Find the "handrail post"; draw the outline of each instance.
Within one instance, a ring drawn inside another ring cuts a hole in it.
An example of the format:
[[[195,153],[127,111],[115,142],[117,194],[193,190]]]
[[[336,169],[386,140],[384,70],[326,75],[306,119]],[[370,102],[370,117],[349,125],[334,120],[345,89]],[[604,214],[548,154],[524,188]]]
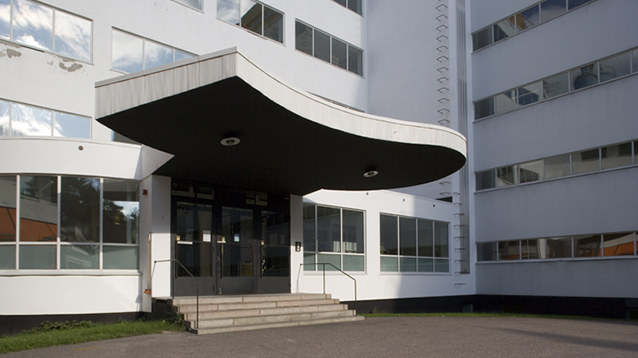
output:
[[[323,265],[322,272],[323,270],[323,293],[325,296],[326,291],[325,278],[325,263],[321,264]]]
[[[199,290],[200,286],[199,281],[179,260],[175,259],[165,259],[163,260],[156,260],[154,261],[154,265],[159,262],[173,262],[175,267],[175,263],[179,264],[190,276],[190,277],[194,279],[196,283],[196,322],[195,326],[197,330],[199,327]],[[176,274],[176,268],[174,268]],[[171,297],[174,298],[174,296]]]
[[[356,279],[342,270],[331,263],[318,263],[306,264],[302,263],[301,262],[300,267],[302,267],[306,265],[314,265],[315,267],[318,265],[322,265],[323,285],[323,294],[327,293],[326,292],[325,275],[325,266],[328,265],[332,266],[337,271],[338,271],[349,278],[354,281],[354,300],[357,301],[357,283]]]

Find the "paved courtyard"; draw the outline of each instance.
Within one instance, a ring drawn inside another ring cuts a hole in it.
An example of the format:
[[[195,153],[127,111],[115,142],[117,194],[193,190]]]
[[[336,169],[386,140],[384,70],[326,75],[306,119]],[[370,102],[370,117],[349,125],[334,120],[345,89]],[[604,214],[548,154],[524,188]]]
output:
[[[615,321],[530,318],[420,317],[390,317],[386,318],[369,318],[361,322],[298,327],[197,336],[186,332],[161,334],[47,348],[7,354],[3,357],[51,358],[56,357],[156,357],[325,357],[487,357],[638,357],[638,324]]]

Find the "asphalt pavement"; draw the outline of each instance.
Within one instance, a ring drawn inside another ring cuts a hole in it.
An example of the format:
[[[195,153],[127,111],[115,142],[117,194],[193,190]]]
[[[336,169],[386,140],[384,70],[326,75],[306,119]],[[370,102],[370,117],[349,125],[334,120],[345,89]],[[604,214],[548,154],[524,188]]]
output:
[[[502,317],[382,317],[356,322],[226,333],[199,336],[186,332],[158,334],[31,350],[6,354],[1,357],[51,358],[56,357],[80,358],[113,357],[227,357],[231,358],[256,357],[366,357],[475,357],[479,358],[510,357],[522,358],[527,357],[638,357],[638,323],[619,321]]]

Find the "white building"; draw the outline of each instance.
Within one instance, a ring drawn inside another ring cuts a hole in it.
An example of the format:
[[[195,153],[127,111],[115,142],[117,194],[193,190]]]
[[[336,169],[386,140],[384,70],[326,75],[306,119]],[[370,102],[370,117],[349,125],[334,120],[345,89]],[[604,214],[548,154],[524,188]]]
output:
[[[201,294],[250,294],[274,292],[320,292],[324,290],[360,310],[496,310],[561,311],[563,302],[580,313],[620,317],[637,306],[638,292],[631,275],[636,266],[635,182],[638,130],[630,98],[638,70],[638,52],[630,15],[638,5],[629,0],[464,1],[368,0],[162,0],[156,1],[0,0],[0,145],[6,155],[0,170],[0,284],[3,290],[0,318],[7,331],[49,319],[108,319],[137,316],[153,311],[153,303],[166,297],[192,295],[196,288],[189,272],[199,279]]]

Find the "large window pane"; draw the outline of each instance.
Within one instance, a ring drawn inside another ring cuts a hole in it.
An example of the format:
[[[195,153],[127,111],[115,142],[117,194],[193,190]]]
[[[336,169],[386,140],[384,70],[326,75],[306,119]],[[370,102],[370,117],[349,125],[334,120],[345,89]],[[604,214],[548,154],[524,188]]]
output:
[[[15,254],[16,246],[14,245],[0,245],[0,270],[14,270],[16,263],[16,258]]]
[[[61,184],[60,227],[60,235],[61,241],[74,242],[99,242],[100,195],[99,180],[89,178],[61,177]]]
[[[99,246],[95,245],[64,245],[60,247],[60,269],[99,269]]]
[[[487,46],[493,43],[493,33],[491,25],[490,27],[484,29],[474,34],[473,35],[473,50],[475,51],[482,48]]]
[[[609,234],[603,235],[603,256],[615,256],[630,255],[634,255],[634,232],[629,233]]]
[[[104,179],[103,188],[103,241],[110,243],[124,243],[135,244],[139,242],[138,236],[139,214],[139,183]]]
[[[426,220],[418,220],[418,256],[434,257],[434,226],[432,221]]]
[[[435,222],[435,257],[449,257],[449,227],[448,223],[440,222]]]
[[[432,258],[418,258],[418,272],[434,272],[434,259]]]
[[[191,7],[200,10],[202,10],[202,6],[201,1],[203,0],[174,0],[177,2]]]
[[[602,148],[601,151],[602,163],[602,169],[606,169],[630,165],[632,164],[632,149],[631,142],[621,144]]]
[[[0,38],[10,39],[10,24],[11,4],[11,0],[0,0]]]
[[[409,218],[405,218],[401,217],[399,220],[399,225],[400,255],[412,256],[416,256],[416,219]]]
[[[357,13],[361,15],[362,13],[362,0],[348,0],[348,8]]]
[[[10,102],[0,100],[0,136],[7,136],[11,134],[10,129]]]
[[[638,72],[638,50],[633,50],[632,53],[632,68],[634,73],[637,72]]]
[[[53,50],[53,27],[53,10],[44,6],[24,0],[14,0],[13,19],[13,40],[23,44],[50,51]]]
[[[241,24],[240,26],[253,32],[262,35],[262,5],[251,0],[240,0],[240,6]]]
[[[565,0],[545,0],[541,5],[541,21],[547,21],[560,15],[566,11],[565,5],[566,5]]]
[[[52,136],[51,122],[52,112],[48,110],[42,109],[35,107],[13,103],[12,106],[11,126],[12,130],[12,135],[23,136]]]
[[[380,262],[381,268],[381,272],[397,272],[399,268],[398,263],[398,257],[391,257],[381,256],[381,260]]]
[[[343,213],[343,252],[348,253],[364,253],[364,227],[363,212],[345,210],[344,208]]]
[[[348,45],[348,70],[359,75],[363,76],[363,51],[359,49],[352,46]]]
[[[55,52],[65,56],[85,61],[91,61],[91,40],[92,36],[91,31],[92,26],[90,21],[59,11],[55,11]]]
[[[321,254],[317,254],[317,270],[322,271],[325,265],[325,271],[336,271],[341,269],[341,255]]]
[[[476,190],[481,190],[488,189],[496,187],[496,175],[495,170],[490,170],[476,173]]]
[[[381,215],[380,218],[380,253],[383,255],[398,255],[398,234],[397,217],[391,216]]]
[[[572,85],[570,90],[576,90],[598,84],[598,63],[593,63],[570,71],[571,81]]]
[[[173,52],[172,48],[156,43],[148,41],[144,41],[144,69],[148,69],[163,65],[168,64],[173,62]]]
[[[440,259],[436,258],[434,264],[435,262],[435,272],[438,272],[445,273],[449,272],[449,259]]]
[[[518,100],[518,104],[521,106],[529,105],[530,104],[535,103],[543,99],[542,95],[543,87],[542,82],[537,82],[518,88],[517,90]]]
[[[11,176],[9,177],[0,177],[0,242],[16,242],[16,176]],[[0,265],[2,265],[1,260],[0,261]]]
[[[521,258],[524,259],[537,259],[540,257],[539,252],[539,240],[531,239],[533,240],[521,240]]]
[[[495,96],[495,110],[497,114],[508,112],[517,109],[519,106],[517,102],[517,95],[516,90],[511,90],[504,93],[499,94]]]
[[[56,246],[50,245],[20,245],[19,250],[19,269],[56,269]]]
[[[341,238],[340,232],[341,226],[340,213],[340,209],[330,208],[318,206],[317,209],[317,239],[318,251],[325,252],[341,252],[340,242]]]
[[[175,50],[174,56],[175,56],[174,60],[175,62],[187,59],[195,57],[191,54],[187,53],[177,50]]]
[[[417,260],[416,258],[404,257],[400,257],[400,271],[403,272],[416,272],[417,270]]]
[[[104,246],[103,251],[103,269],[138,269],[139,255],[139,247]]]
[[[309,254],[304,253],[303,260],[304,267],[304,271],[314,271],[316,270],[315,261],[315,253]]]
[[[515,34],[516,29],[515,28],[515,17],[513,16],[508,18],[501,21],[493,26],[494,30],[494,42],[496,42],[504,39]]]
[[[568,0],[568,10],[571,10],[577,7],[592,1],[593,0]]]
[[[601,256],[601,235],[583,235],[579,236],[574,236],[574,257],[596,257]]]
[[[509,241],[498,242],[498,260],[520,260],[520,253],[519,240]]]
[[[542,81],[544,98],[550,98],[567,93],[569,90],[569,79],[568,74],[569,73],[565,72],[560,74],[547,78]]]
[[[524,183],[538,181],[544,179],[544,175],[543,171],[544,165],[544,160],[538,160],[534,161],[520,164],[519,173],[520,183]]]
[[[290,249],[290,220],[289,215],[283,212],[267,211],[262,211],[261,227],[262,245],[268,245],[275,246],[273,245],[284,247],[288,250]]]
[[[573,174],[578,174],[591,172],[600,170],[599,149],[590,150],[576,153],[572,153],[572,170]]]
[[[112,33],[113,38],[112,51],[112,68],[118,70],[128,73],[140,71],[143,69],[143,39],[115,30]]]
[[[331,59],[333,64],[347,70],[347,44],[335,38],[332,38],[332,55]]]
[[[491,97],[475,102],[475,119],[478,119],[490,116],[495,114],[495,106],[494,97]]]
[[[570,175],[571,174],[570,165],[570,154],[565,154],[545,159],[544,161],[545,165],[545,175],[547,179],[557,178]]]
[[[57,200],[57,178],[45,176],[20,176],[20,232],[19,241],[23,242],[32,241],[46,241],[53,242],[57,241],[57,223],[58,219]]]
[[[304,252],[312,252],[316,251],[315,234],[315,206],[308,205],[303,207],[303,221],[304,219],[303,228],[303,242]]]
[[[343,270],[346,271],[364,271],[364,256],[360,255],[343,255]]]
[[[283,14],[277,11],[266,6],[264,6],[264,36],[279,42],[283,44]]]
[[[217,0],[217,18],[226,21],[235,25],[239,25],[240,21],[239,0]]]
[[[497,187],[509,186],[510,185],[518,184],[518,175],[517,166],[516,165],[512,166],[499,168],[496,170],[496,174],[497,182],[496,180]]]
[[[540,23],[540,17],[539,6],[538,4],[516,15],[516,22],[517,32],[520,32],[537,25]]]
[[[497,260],[497,242],[491,242],[489,243],[477,243],[477,261],[493,261]]]
[[[314,32],[314,56],[318,58],[327,62],[331,62],[330,59],[330,36],[322,32],[315,29]]]
[[[296,49],[313,56],[313,29],[306,25],[296,21],[295,26],[295,31],[296,35],[295,42]]]
[[[629,52],[626,52],[619,55],[600,61],[600,81],[601,83],[615,78],[627,75],[630,73],[630,61],[631,61]]]
[[[79,138],[90,138],[90,118],[57,112],[53,112],[54,116],[53,135],[55,136]]]
[[[541,250],[540,254],[541,258],[572,258],[572,237],[551,237],[553,238],[540,239],[540,244]],[[545,248],[545,252],[541,251],[544,246]],[[542,245],[544,241],[545,245]]]

